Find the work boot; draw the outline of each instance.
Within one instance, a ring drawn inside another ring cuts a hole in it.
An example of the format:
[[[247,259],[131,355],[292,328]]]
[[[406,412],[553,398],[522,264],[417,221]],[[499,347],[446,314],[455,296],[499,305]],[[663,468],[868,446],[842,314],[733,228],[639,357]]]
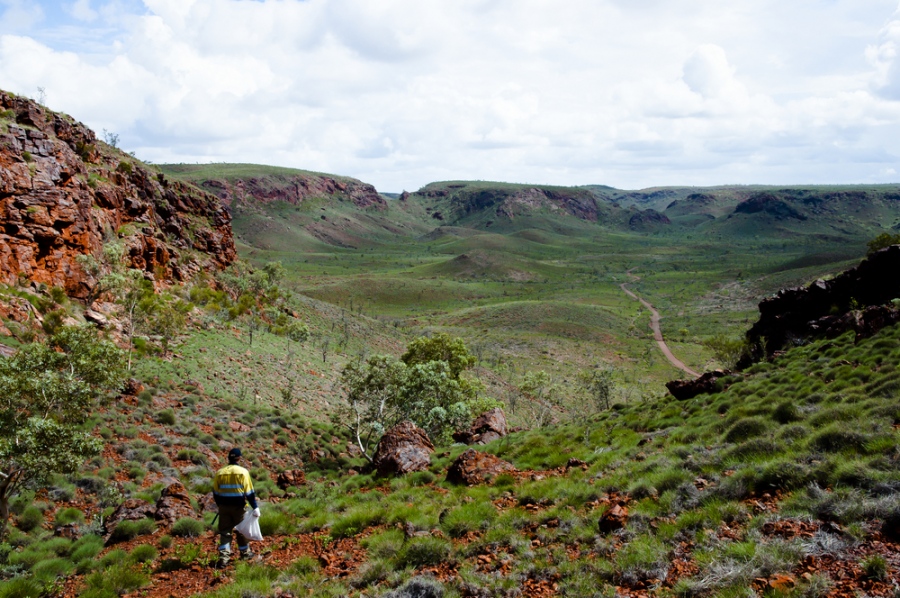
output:
[[[248,561],[253,559],[253,558],[257,555],[251,551],[253,550],[248,549],[247,550],[241,551],[240,552],[240,557],[239,555],[240,560],[244,561]]]
[[[230,559],[228,556],[220,555],[216,561],[214,565],[214,569],[220,570],[225,569],[229,565]]]

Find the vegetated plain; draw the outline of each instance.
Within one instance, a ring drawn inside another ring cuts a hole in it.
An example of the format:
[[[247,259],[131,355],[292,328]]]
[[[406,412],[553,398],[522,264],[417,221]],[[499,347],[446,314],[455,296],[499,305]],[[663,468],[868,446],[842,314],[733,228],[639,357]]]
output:
[[[549,373],[562,396],[571,391],[579,371],[600,366],[615,370],[623,398],[660,390],[662,381],[683,376],[655,348],[648,325],[649,313],[622,293],[619,284],[629,281],[628,270],[641,278],[632,288],[661,311],[663,335],[689,367],[703,371],[721,365],[704,343],[714,336],[740,337],[756,316],[757,301],[779,289],[808,282],[856,263],[864,254],[866,241],[900,221],[900,203],[897,186],[779,188],[769,187],[675,188],[628,192],[603,188],[573,188],[458,181],[431,184],[400,199],[388,199],[384,209],[360,208],[341,193],[309,198],[300,203],[244,196],[231,202],[240,255],[256,265],[278,260],[286,267],[286,286],[304,296],[341,308],[343,318],[393,327],[399,341],[441,330],[463,338],[476,354],[493,393],[503,400],[516,389],[526,372],[542,370]],[[163,165],[164,172],[201,184],[213,180],[232,184],[252,176],[265,181],[269,170],[226,164],[190,167],[189,172]],[[280,169],[266,187],[289,186],[293,178],[310,173]],[[648,207],[672,217],[667,225],[640,218]],[[344,351],[337,361],[350,359],[352,351]],[[321,339],[338,336],[323,330]]]
[[[361,209],[339,193],[299,204],[245,198],[231,204],[241,257],[258,267],[277,260],[284,265],[279,307],[308,323],[310,336],[296,343],[259,321],[225,316],[225,300],[177,289],[198,308],[169,352],[157,350],[152,339],[139,343],[134,375],[148,387],[125,403],[111,392],[83,426],[106,439],[106,449],[74,476],[57,476],[49,488],[14,502],[14,526],[0,550],[0,596],[212,595],[217,596],[451,596],[775,595],[892,595],[898,552],[880,522],[900,521],[897,422],[900,328],[894,326],[858,343],[849,335],[796,348],[731,379],[727,390],[680,403],[663,392],[662,382],[680,375],[659,353],[646,326],[650,315],[618,288],[631,271],[641,279],[631,287],[663,312],[663,332],[677,355],[697,370],[719,365],[705,341],[720,335],[738,338],[755,318],[757,300],[779,289],[837,272],[861,259],[867,240],[898,222],[892,189],[866,188],[864,198],[833,188],[835,207],[808,209],[804,194],[782,192],[738,212],[734,208],[770,189],[680,190],[649,206],[671,222],[646,212],[649,200],[637,192],[457,182],[434,185],[377,209]],[[399,354],[413,337],[443,331],[466,341],[488,393],[505,402],[512,424],[531,427],[483,447],[518,468],[472,488],[445,483],[446,468],[465,446],[438,447],[429,470],[393,479],[378,478],[366,468],[341,420],[327,418],[341,400],[340,369],[375,353]],[[197,499],[207,493],[220,455],[232,443],[245,447],[263,504],[263,561],[218,574],[207,568],[214,556],[210,513],[166,528],[148,519],[125,526],[113,547],[102,547],[101,521],[125,498],[159,499],[166,478],[179,478]],[[617,388],[612,409],[575,410],[579,371],[611,367]],[[557,425],[537,427],[521,384],[534,371],[548,372]],[[188,169],[195,180],[296,174],[216,164],[216,170]],[[274,482],[275,473],[303,466],[308,483],[282,490]],[[53,537],[53,526],[80,524],[81,540]],[[628,509],[610,528],[597,525],[617,508]],[[596,220],[578,218],[592,198]]]

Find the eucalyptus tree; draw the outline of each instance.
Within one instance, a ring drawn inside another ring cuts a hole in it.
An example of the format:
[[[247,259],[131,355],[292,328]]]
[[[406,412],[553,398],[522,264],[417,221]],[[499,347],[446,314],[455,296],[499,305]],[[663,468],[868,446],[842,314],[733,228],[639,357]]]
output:
[[[126,364],[125,353],[111,342],[99,339],[95,330],[89,327],[64,327],[45,343],[37,342],[24,346],[8,359],[0,359],[0,538],[5,534],[9,516],[9,503],[24,487],[43,484],[53,473],[73,473],[81,466],[86,458],[99,453],[103,442],[80,428],[90,413],[99,392],[120,386],[124,378]]]

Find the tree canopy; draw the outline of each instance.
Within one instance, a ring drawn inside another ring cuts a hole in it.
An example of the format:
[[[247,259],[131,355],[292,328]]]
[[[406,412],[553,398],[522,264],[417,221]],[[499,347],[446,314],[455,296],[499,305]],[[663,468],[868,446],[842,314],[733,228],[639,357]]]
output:
[[[101,447],[99,440],[77,428],[87,417],[98,391],[120,385],[125,373],[125,353],[110,342],[98,339],[95,331],[88,327],[64,327],[45,343],[36,342],[25,346],[8,359],[0,359],[0,473],[0,534],[4,530],[8,516],[8,501],[25,484],[43,482],[51,473],[68,473],[76,470],[87,456],[97,453]]]
[[[369,449],[386,429],[404,420],[409,420],[425,430],[432,439],[438,441],[445,440],[454,430],[467,424],[473,416],[495,405],[496,401],[478,397],[481,387],[480,381],[460,376],[476,362],[462,340],[442,333],[431,337],[420,337],[412,341],[400,359],[391,356],[375,355],[363,362],[347,364],[342,373],[342,383],[346,392],[346,407],[342,422],[355,433],[360,450],[369,459]]]

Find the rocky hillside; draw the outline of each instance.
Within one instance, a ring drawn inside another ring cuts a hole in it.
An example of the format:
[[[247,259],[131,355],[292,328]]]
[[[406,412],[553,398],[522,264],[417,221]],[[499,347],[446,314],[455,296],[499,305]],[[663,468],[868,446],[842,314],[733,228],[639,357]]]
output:
[[[413,193],[404,193],[400,199],[404,201],[417,200],[430,206],[429,213],[434,220],[447,224],[454,224],[462,222],[489,227],[496,221],[507,221],[541,212],[560,215],[568,215],[588,222],[605,222],[613,210],[608,204],[598,201],[589,190],[570,187],[558,187],[481,182],[458,181],[432,183]]]
[[[212,165],[161,165],[162,171],[174,178],[190,181],[218,197],[229,207],[237,202],[266,204],[279,201],[298,206],[313,199],[330,198],[349,201],[359,208],[385,209],[387,205],[385,200],[372,185],[351,178],[277,167],[235,164],[216,164]]]
[[[807,287],[786,289],[760,303],[760,318],[747,333],[752,361],[756,361],[775,351],[780,351],[795,345],[804,344],[814,337],[836,337],[851,329],[859,336],[870,336],[882,328],[900,320],[900,278],[896,275],[900,269],[900,246],[894,245],[876,252],[858,266],[828,280],[818,280]]]
[[[105,240],[117,235],[126,243],[129,266],[141,269],[158,282],[186,280],[205,267],[222,268],[236,259],[229,214],[216,197],[181,182],[172,182],[131,157],[97,140],[95,133],[66,115],[55,113],[32,101],[0,90],[0,282],[13,285],[23,279],[65,289],[68,296],[87,298],[97,282],[77,261],[78,256],[89,254],[99,257]]]
[[[858,186],[814,186],[794,187],[754,186],[688,187],[662,187],[631,191],[614,189],[610,187],[594,185],[582,188],[591,192],[600,203],[638,209],[653,209],[665,215],[675,224],[684,227],[697,227],[729,234],[755,234],[763,230],[784,229],[808,233],[822,233],[840,237],[857,236],[865,237],[887,228],[900,229],[900,185]]]

